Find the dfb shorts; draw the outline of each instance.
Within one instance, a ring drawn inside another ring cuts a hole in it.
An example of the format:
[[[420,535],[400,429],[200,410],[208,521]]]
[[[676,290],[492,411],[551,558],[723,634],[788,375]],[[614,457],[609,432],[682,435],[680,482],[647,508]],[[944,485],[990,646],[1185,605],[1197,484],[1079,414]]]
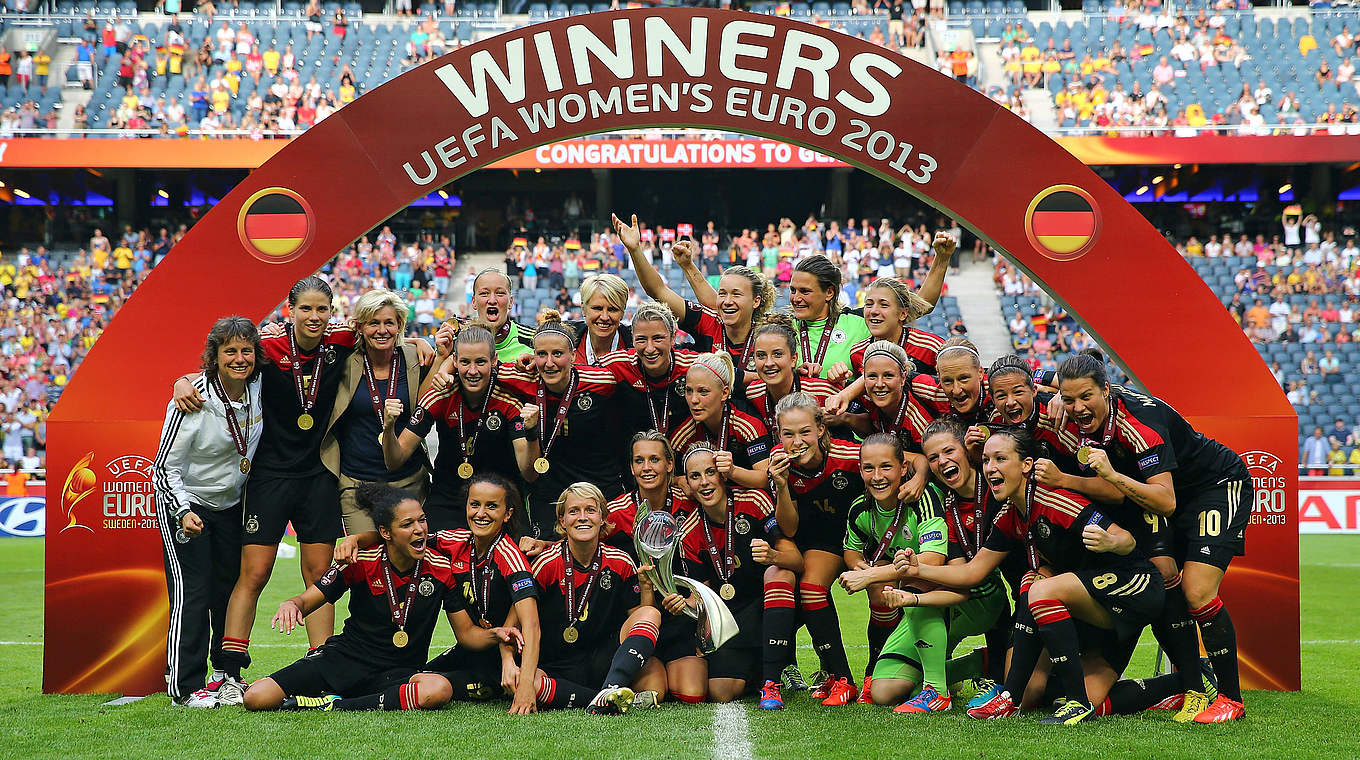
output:
[[[600,688],[609,672],[613,657],[618,648],[616,643],[602,642],[593,649],[572,653],[571,657],[540,663],[539,667],[548,677],[565,680],[592,688]]]
[[[662,617],[658,639],[654,654],[661,662],[667,663],[687,657],[699,656],[695,621],[685,615],[672,615],[666,612]]]
[[[463,698],[482,700],[494,699],[505,694],[501,684],[501,663],[498,649],[494,647],[483,651],[468,650],[455,646],[438,655],[426,664],[423,670],[441,675],[447,679],[453,687],[455,699]]]
[[[843,548],[845,529],[845,521],[841,520],[838,528],[833,520],[812,519],[808,512],[800,516],[799,528],[793,539],[798,549],[802,552],[817,550],[833,554],[840,558],[844,552]]]
[[[716,651],[705,656],[708,667],[708,679],[723,678],[744,680],[749,689],[761,686],[763,638],[763,602],[756,598],[740,609],[731,611],[741,631]]]
[[[333,694],[343,697],[354,697],[377,693],[395,685],[407,682],[418,671],[410,667],[376,671],[371,664],[338,650],[332,645],[322,645],[297,661],[270,676],[288,696],[318,696]]]
[[[333,474],[324,470],[317,474],[303,477],[287,477],[265,474],[251,474],[245,490],[243,545],[271,545],[280,543],[287,524],[292,522],[300,543],[331,543],[344,535],[337,480]]]
[[[1177,508],[1174,516],[1176,547],[1175,557],[1181,566],[1190,561],[1204,563],[1226,570],[1232,558],[1245,554],[1245,533],[1250,517],[1254,500],[1254,488],[1250,476],[1244,470],[1239,477],[1231,477],[1210,488],[1191,495],[1187,498],[1177,493]]]
[[[1114,629],[1119,638],[1135,637],[1160,614],[1163,605],[1165,589],[1161,573],[1149,560],[1139,559],[1120,566],[1087,568],[1074,572],[1092,598],[1109,612],[1114,622]]]

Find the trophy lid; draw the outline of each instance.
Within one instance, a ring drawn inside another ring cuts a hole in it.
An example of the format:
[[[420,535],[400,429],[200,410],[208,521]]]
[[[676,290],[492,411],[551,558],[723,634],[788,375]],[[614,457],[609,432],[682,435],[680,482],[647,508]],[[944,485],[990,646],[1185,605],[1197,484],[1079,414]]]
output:
[[[670,553],[678,540],[678,526],[673,515],[663,511],[650,511],[635,526],[635,543],[644,552],[654,558],[660,558]]]

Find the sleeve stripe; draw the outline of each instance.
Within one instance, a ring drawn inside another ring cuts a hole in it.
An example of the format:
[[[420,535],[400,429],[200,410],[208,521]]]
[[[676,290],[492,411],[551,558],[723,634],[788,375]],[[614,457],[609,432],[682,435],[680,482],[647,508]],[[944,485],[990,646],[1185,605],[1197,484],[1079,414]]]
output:
[[[160,446],[153,464],[153,474],[155,478],[155,487],[166,499],[171,515],[178,513],[181,506],[168,481],[164,467],[166,457],[177,435],[184,415],[176,408],[170,415],[163,432]]]
[[[525,556],[508,538],[503,536],[496,542],[495,553],[500,562],[509,570],[503,574],[508,575],[514,572],[527,572],[528,568]]]

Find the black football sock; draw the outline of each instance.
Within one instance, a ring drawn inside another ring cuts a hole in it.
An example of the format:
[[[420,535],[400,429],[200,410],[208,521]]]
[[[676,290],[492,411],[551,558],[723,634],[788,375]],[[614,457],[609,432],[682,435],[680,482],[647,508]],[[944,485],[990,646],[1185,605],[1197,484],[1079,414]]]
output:
[[[1013,641],[1013,649],[1010,667],[1003,684],[1003,689],[1008,692],[1017,707],[1021,705],[1027,684],[1032,676],[1043,647],[1034,619],[1022,594],[1017,607]]]
[[[537,702],[540,707],[555,709],[568,709],[582,707],[590,702],[598,691],[582,685],[564,679],[544,677],[540,683],[537,695]]]
[[[1005,671],[1006,653],[1009,648],[1014,629],[1015,615],[1001,615],[996,624],[984,634],[986,661],[984,668],[984,676],[1000,684],[1005,679]]]
[[[634,624],[627,635],[614,654],[609,671],[604,682],[606,687],[622,687],[631,685],[646,662],[654,653],[658,632],[658,625],[648,620],[640,620]]]
[[[794,592],[791,583],[776,580],[764,582],[764,605],[762,625],[764,635],[763,654],[763,679],[769,681],[780,682],[782,672],[790,660],[794,630]]]
[[[241,680],[243,671],[248,668],[251,661],[248,649],[250,639],[240,639],[224,636],[222,640],[220,660],[222,665],[222,670],[237,680]]]
[[[1194,621],[1191,616],[1178,576],[1166,582],[1165,601],[1159,617],[1153,623],[1152,630],[1156,639],[1168,656],[1181,682],[1180,692],[1201,690],[1199,660],[1199,644]]]
[[[869,657],[866,667],[865,676],[870,678],[877,660],[887,640],[902,618],[901,610],[878,605],[870,604],[870,618],[867,634]]]
[[[1067,609],[1060,601],[1049,599],[1030,600],[1029,606],[1052,663],[1052,672],[1060,684],[1067,699],[1089,704],[1079,652],[1079,644],[1076,628]]]
[[[1108,710],[1105,714],[1118,715],[1126,715],[1135,714],[1146,710],[1165,699],[1184,690],[1180,674],[1172,673],[1148,679],[1123,679],[1112,685],[1107,696]]]
[[[332,709],[346,711],[382,710],[386,711],[419,710],[418,684],[409,682],[390,687],[382,692],[358,697],[338,699],[332,705]]]
[[[1228,612],[1220,597],[1216,596],[1207,605],[1191,611],[1191,615],[1198,624],[1207,655],[1212,663],[1217,680],[1220,693],[1237,702],[1242,701],[1239,678],[1235,629]],[[1196,683],[1198,683],[1198,669],[1196,669]]]
[[[836,610],[827,587],[804,582],[799,584],[799,593],[804,619],[822,670],[836,677],[842,677],[853,682],[853,678],[845,650]]]

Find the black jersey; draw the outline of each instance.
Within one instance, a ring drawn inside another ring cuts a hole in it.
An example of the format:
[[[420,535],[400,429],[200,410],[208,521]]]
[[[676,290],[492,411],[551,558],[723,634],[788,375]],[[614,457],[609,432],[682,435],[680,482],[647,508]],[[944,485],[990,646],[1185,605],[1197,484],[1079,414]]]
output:
[[[1092,552],[1085,547],[1081,535],[1086,525],[1097,525],[1108,530],[1115,522],[1104,508],[1093,504],[1080,494],[1062,489],[1055,489],[1034,483],[1028,515],[1023,515],[1009,502],[1003,506],[985,543],[986,548],[1000,552],[1024,552],[1032,570],[1046,564],[1058,573],[1098,568],[1117,567],[1145,559],[1145,554],[1137,547],[1128,555],[1122,556],[1112,552]]]
[[[384,548],[378,547],[359,551],[354,562],[344,567],[333,566],[315,583],[328,602],[335,603],[350,590],[349,613],[342,632],[327,641],[327,645],[360,661],[372,664],[376,671],[403,668],[421,668],[428,658],[430,641],[441,611],[453,612],[459,604],[457,584],[452,573],[450,557],[437,547],[428,548],[418,567],[412,567],[403,576],[389,565]],[[412,602],[403,629],[409,637],[408,645],[398,648],[392,640],[399,627],[393,622],[387,576],[395,586],[391,591],[399,604],[404,604],[410,593]],[[409,589],[412,583],[416,584],[414,593]]]
[[[438,430],[439,448],[435,463],[430,498],[440,504],[453,504],[459,501],[458,497],[465,481],[456,471],[464,461],[472,465],[474,472],[496,472],[516,484],[523,483],[514,446],[516,440],[524,439],[526,432],[521,414],[522,402],[507,393],[492,387],[490,397],[485,399],[485,415],[480,404],[467,404],[461,394],[450,386],[442,390],[429,389],[422,397],[407,429],[424,439],[433,427]]]
[[[547,391],[540,402],[537,398],[539,382],[510,365],[501,365],[497,381],[515,397],[525,402],[538,404],[542,433],[540,444],[550,465],[548,472],[540,474],[529,489],[530,515],[535,535],[540,538],[549,537],[556,522],[554,502],[568,485],[582,481],[596,484],[609,499],[624,491],[622,461],[618,447],[625,440],[614,377],[604,369],[592,367],[572,367],[575,380],[570,404],[560,429],[554,434],[556,417],[562,400],[560,395]]]
[[[678,324],[679,328],[690,335],[696,352],[709,352],[724,350],[730,354],[735,365],[750,371],[754,369],[751,353],[755,329],[753,324],[744,345],[731,344],[727,339],[725,328],[717,311],[694,301],[685,300],[685,312]]]
[[[285,335],[265,337],[260,341],[263,354],[270,361],[261,363],[261,388],[264,428],[252,465],[252,474],[292,477],[315,476],[324,470],[319,451],[347,364],[355,345],[355,333],[346,327],[332,327],[323,336],[321,343],[310,352],[299,352],[296,366],[290,343],[293,325],[285,325]],[[310,403],[311,426],[304,431],[298,422],[303,413],[303,399]],[[312,385],[317,382],[314,400]]]
[[[1091,442],[1105,447],[1114,469],[1144,482],[1154,475],[1166,472],[1173,473],[1174,487],[1179,499],[1213,487],[1226,479],[1244,479],[1249,477],[1245,465],[1237,454],[1222,444],[1198,432],[1172,407],[1160,399],[1117,385],[1111,385],[1110,412],[1114,425],[1107,424],[1100,439]],[[1069,422],[1067,432],[1082,440],[1074,423]]]
[[[640,559],[636,556],[633,534],[637,509],[641,495],[637,490],[630,490],[607,502],[606,522],[602,530],[603,541],[622,550],[636,561]],[[697,506],[677,486],[672,486],[664,503],[648,504],[651,510],[669,511],[675,518],[677,525],[682,525]]]
[[[487,626],[503,626],[513,604],[523,599],[535,597],[536,592],[525,557],[509,534],[501,533],[486,553],[480,556],[476,554],[473,534],[468,529],[442,530],[434,536],[437,548],[451,558],[451,569],[458,589],[451,611],[466,610],[474,622]]]
[[[735,610],[763,603],[764,593],[763,578],[766,566],[753,560],[751,554],[751,540],[761,539],[772,543],[778,534],[771,500],[766,492],[758,490],[729,487],[732,495],[733,523],[732,547],[735,563],[728,581],[734,586],[735,596],[727,605]],[[685,523],[681,542],[684,556],[683,575],[705,583],[717,592],[725,584],[708,548],[705,527],[720,555],[725,557],[727,536],[725,521],[712,521],[697,504],[696,511]]]
[[[726,449],[731,453],[733,466],[748,469],[754,469],[754,465],[768,459],[772,447],[770,436],[764,424],[757,418],[740,410],[728,402]],[[678,461],[682,461],[685,452],[694,444],[700,442],[712,443],[716,448],[721,440],[720,435],[715,434],[692,417],[687,417],[681,424],[671,430],[669,436]]]
[[[868,414],[875,433],[885,432],[897,435],[908,452],[921,454],[925,429],[931,421],[948,413],[948,402],[932,376],[916,373],[904,385],[904,397],[886,409],[879,408],[869,400],[867,393],[858,400]]]
[[[642,603],[636,567],[627,554],[607,544],[601,544],[600,568],[583,603],[582,596],[591,577],[591,568],[564,558],[566,541],[548,547],[535,561],[531,570],[538,589],[538,604],[542,646],[541,664],[570,663],[583,654],[606,646],[611,652],[617,647],[619,633],[631,610]],[[575,593],[572,600],[580,614],[578,618],[567,610],[565,561],[572,561]],[[562,636],[570,624],[577,632],[576,640],[568,643]]]
[[[992,496],[981,473],[977,472],[975,476],[981,487],[981,504],[979,509],[977,493],[967,497],[962,496],[948,487],[941,484],[943,495],[943,510],[949,537],[949,561],[958,558],[970,561],[979,550],[987,545],[987,540],[1002,507]],[[999,568],[1001,574],[1016,596],[1018,597],[1021,580],[1029,568],[1024,552],[1011,552],[1002,562]]]
[[[818,549],[840,555],[850,510],[856,499],[864,493],[864,484],[859,472],[859,447],[854,444],[833,439],[820,467],[811,472],[791,467],[788,473],[789,491],[797,509],[799,524],[794,539],[800,548]]]
[[[673,349],[670,370],[661,377],[650,377],[641,367],[634,349],[610,352],[600,359],[599,365],[611,374],[619,386],[618,400],[622,407],[624,436],[630,437],[637,432],[651,430],[667,433],[683,422],[690,415],[684,398],[685,378],[697,353]]]

